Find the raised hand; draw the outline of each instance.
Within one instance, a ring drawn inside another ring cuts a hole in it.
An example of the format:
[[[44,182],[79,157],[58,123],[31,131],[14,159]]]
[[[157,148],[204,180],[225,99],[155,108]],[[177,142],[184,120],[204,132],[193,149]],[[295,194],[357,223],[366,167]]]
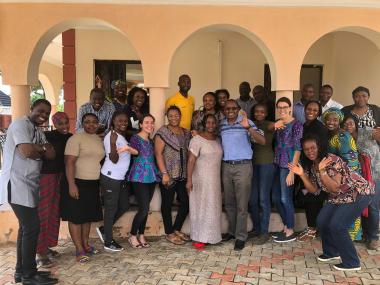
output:
[[[302,176],[304,174],[304,170],[300,164],[294,165],[296,164],[290,163],[288,163],[288,166],[289,170],[297,175]]]
[[[246,112],[242,111],[240,112],[242,116],[242,122],[241,120],[240,124],[243,128],[248,129],[250,127],[248,119]]]
[[[110,143],[112,144],[116,144],[116,143],[118,136],[116,132],[112,129],[111,131],[110,138]]]
[[[332,161],[331,157],[329,157],[325,158],[327,157],[323,158],[320,162],[318,166],[318,170],[320,171],[325,169],[331,162]]]

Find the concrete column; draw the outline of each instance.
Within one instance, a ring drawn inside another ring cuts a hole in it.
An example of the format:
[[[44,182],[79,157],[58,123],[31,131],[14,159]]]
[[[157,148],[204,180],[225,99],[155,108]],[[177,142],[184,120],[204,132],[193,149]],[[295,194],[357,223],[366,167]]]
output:
[[[292,103],[292,108],[293,106],[293,90],[277,90],[276,93],[276,103],[278,99],[282,97],[286,97],[289,98]],[[276,120],[277,118],[277,111],[276,113]]]
[[[159,87],[151,87],[150,89],[149,87],[150,99],[150,112],[155,118],[156,119],[155,124],[155,128],[156,130],[160,127],[165,123],[165,103],[166,99],[165,92],[165,88]]]
[[[30,110],[30,86],[28,85],[15,85],[11,86],[11,106],[12,120],[14,120],[21,117],[29,114]]]

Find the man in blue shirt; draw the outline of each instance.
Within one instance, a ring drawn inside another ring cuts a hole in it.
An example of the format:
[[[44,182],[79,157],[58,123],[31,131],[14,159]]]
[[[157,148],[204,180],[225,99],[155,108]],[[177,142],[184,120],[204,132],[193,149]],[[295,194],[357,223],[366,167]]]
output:
[[[225,110],[226,118],[221,121],[220,126],[220,134],[222,141],[223,152],[222,177],[225,199],[225,208],[229,225],[227,234],[223,234],[223,240],[225,241],[236,238],[234,250],[240,250],[244,248],[247,237],[247,219],[248,215],[247,211],[249,198],[251,189],[252,171],[253,171],[252,160],[253,152],[251,146],[251,140],[261,144],[265,144],[265,139],[262,131],[257,129],[253,122],[248,119],[245,111],[239,116],[239,106],[235,100],[230,99],[226,101]]]
[[[305,84],[302,89],[301,94],[301,100],[295,103],[294,106],[293,110],[293,114],[296,119],[303,124],[304,124],[306,120],[305,118],[305,114],[304,110],[306,103],[314,99],[314,88],[312,84]]]

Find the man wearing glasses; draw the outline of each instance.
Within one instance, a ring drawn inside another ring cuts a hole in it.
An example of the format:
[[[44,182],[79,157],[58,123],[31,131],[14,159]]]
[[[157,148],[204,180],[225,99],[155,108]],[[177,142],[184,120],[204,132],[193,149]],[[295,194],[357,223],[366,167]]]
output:
[[[221,121],[220,126],[220,134],[222,141],[223,152],[222,177],[225,199],[225,207],[229,225],[227,233],[222,235],[223,241],[227,241],[231,239],[236,238],[234,250],[243,250],[247,236],[247,212],[248,204],[251,188],[252,173],[253,169],[252,164],[252,158],[253,152],[251,146],[251,141],[264,145],[265,141],[262,131],[258,129],[252,121],[247,118],[247,114],[243,112],[239,115],[240,108],[235,100],[231,99],[226,101],[225,112],[226,118]]]

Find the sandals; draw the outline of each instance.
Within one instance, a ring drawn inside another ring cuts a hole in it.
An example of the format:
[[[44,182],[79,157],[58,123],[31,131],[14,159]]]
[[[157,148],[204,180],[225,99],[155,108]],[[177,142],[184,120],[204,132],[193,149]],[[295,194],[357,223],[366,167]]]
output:
[[[139,243],[137,244],[133,244],[132,239],[131,241],[131,236],[129,239],[128,237],[128,242],[131,247],[135,249],[139,249],[143,248],[143,245]]]
[[[175,234],[170,234],[165,236],[165,239],[171,243],[175,244],[176,245],[182,245],[186,243],[186,242],[177,235]]]
[[[91,246],[87,247],[83,246],[84,248],[85,253],[90,256],[91,256],[95,255],[99,253],[99,249],[98,251],[95,247]]]
[[[190,236],[186,234],[179,231],[175,231],[175,234],[181,239],[186,242],[191,241],[191,240]]]
[[[83,251],[81,252],[76,252],[76,261],[81,264],[87,263],[90,259],[90,257],[85,253],[87,252]]]

